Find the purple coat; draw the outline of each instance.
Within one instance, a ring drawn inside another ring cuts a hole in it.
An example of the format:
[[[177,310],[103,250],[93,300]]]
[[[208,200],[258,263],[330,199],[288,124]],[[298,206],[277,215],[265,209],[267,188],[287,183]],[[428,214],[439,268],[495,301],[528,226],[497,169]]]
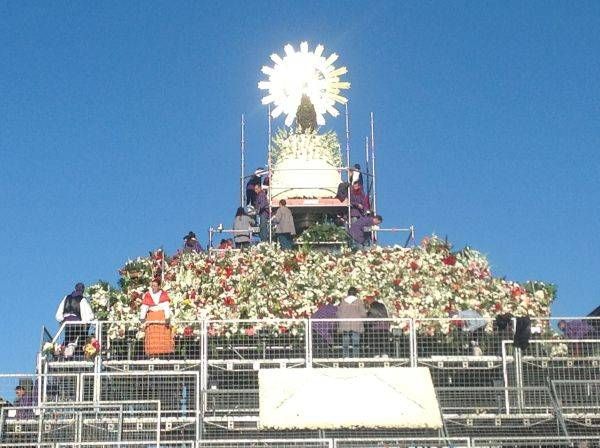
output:
[[[351,188],[350,196],[351,212],[351,216],[355,217],[364,215],[365,212],[370,209],[370,204],[369,197],[360,189],[357,191]]]
[[[374,225],[374,218],[371,216],[362,216],[350,226],[349,233],[350,235],[356,243],[360,244],[364,244],[365,240],[366,240],[365,236],[364,227],[370,227]]]
[[[312,331],[316,333],[329,344],[333,344],[333,339],[337,324],[337,321],[329,320],[319,322],[320,319],[335,319],[337,315],[337,309],[336,305],[326,304],[317,309],[311,316],[312,322]]]
[[[567,339],[584,339],[592,335],[589,334],[593,332],[593,327],[584,320],[570,320],[565,322],[565,326],[562,331]]]
[[[35,406],[34,400],[32,396],[28,394],[26,394],[14,401],[14,406],[20,408],[26,408],[24,409],[17,409],[16,414],[16,418],[23,419],[34,418],[34,413],[31,407]]]
[[[261,191],[256,197],[254,207],[256,211],[259,216],[268,218],[270,213],[269,212],[269,204],[267,196],[265,192]]]

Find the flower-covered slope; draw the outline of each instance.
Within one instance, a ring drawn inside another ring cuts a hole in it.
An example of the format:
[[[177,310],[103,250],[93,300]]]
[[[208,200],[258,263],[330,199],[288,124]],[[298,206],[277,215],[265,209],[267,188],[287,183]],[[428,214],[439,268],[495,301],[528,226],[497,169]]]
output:
[[[282,251],[274,245],[260,244],[246,251],[232,251],[210,256],[206,253],[187,253],[164,259],[161,252],[129,262],[121,269],[120,289],[111,288],[103,282],[90,286],[88,291],[93,309],[98,319],[123,322],[112,328],[111,337],[123,336],[126,330],[136,330],[140,327],[138,315],[142,294],[147,290],[152,277],[163,269],[164,288],[170,295],[174,312],[173,326],[182,334],[186,326],[176,324],[206,318],[225,319],[298,318],[310,316],[322,303],[335,303],[344,297],[350,286],[357,286],[366,302],[375,298],[385,303],[392,317],[447,317],[450,309],[473,309],[488,317],[508,313],[518,316],[547,316],[556,291],[553,285],[536,282],[522,284],[493,277],[487,260],[481,253],[468,248],[452,253],[448,244],[434,237],[413,248],[377,248],[363,252],[344,251],[334,254],[311,250]]]

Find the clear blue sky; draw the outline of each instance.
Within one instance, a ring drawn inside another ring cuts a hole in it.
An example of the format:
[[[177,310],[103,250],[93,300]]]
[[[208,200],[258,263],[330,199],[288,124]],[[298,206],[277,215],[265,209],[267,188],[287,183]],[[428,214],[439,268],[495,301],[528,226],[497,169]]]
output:
[[[470,245],[489,255],[494,274],[516,280],[536,279],[557,283],[559,293],[554,315],[584,315],[600,303],[600,187],[600,1],[346,2],[49,2],[1,1],[0,6],[0,277],[1,281],[0,371],[32,371],[42,324],[57,328],[52,316],[59,301],[79,281],[90,283],[102,278],[116,283],[118,269],[125,261],[162,245],[172,253],[191,228],[201,235],[204,244],[208,225],[231,222],[238,199],[240,113],[246,113],[249,164],[254,168],[266,160],[266,113],[256,86],[262,66],[287,43],[324,43],[327,53],[336,51],[349,70],[352,147],[355,161],[361,161],[370,110],[376,115],[379,209],[389,226],[415,225],[419,239],[430,233],[446,236],[458,247]],[[334,129],[343,130],[343,120],[328,121]]]

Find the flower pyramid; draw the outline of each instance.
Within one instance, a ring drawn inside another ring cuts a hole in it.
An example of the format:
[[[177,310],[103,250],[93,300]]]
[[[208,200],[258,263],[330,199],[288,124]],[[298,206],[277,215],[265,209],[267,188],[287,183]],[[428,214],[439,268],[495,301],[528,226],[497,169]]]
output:
[[[427,238],[417,247],[377,247],[368,251],[353,251],[345,249],[338,253],[328,253],[305,248],[295,252],[280,250],[276,245],[260,244],[245,251],[230,251],[218,254],[198,253],[184,253],[167,258],[159,250],[147,257],[129,261],[121,270],[120,289],[112,288],[104,281],[88,287],[92,307],[98,319],[119,322],[110,327],[108,337],[113,338],[124,337],[126,333],[140,329],[139,310],[143,293],[147,290],[151,279],[161,269],[164,280],[163,288],[170,295],[174,314],[172,324],[178,335],[192,336],[195,331],[188,323],[204,319],[236,319],[307,318],[322,304],[340,302],[350,286],[358,287],[361,295],[367,302],[376,298],[385,304],[391,317],[426,318],[447,317],[450,309],[462,310],[471,309],[489,317],[507,313],[517,316],[548,317],[555,294],[554,285],[538,282],[519,283],[492,276],[488,261],[481,253],[468,247],[453,253],[450,245],[436,237]],[[450,329],[425,323],[417,330],[431,334]],[[244,325],[239,332],[253,331]],[[283,324],[279,331],[287,331]]]

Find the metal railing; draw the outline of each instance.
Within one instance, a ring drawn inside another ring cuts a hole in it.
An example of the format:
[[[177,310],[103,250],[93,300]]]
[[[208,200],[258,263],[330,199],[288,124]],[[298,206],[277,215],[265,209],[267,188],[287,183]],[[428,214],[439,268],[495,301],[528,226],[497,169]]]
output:
[[[595,339],[548,339],[549,329],[554,326],[550,319],[532,319],[543,331],[531,335],[528,348],[516,348],[511,331],[498,331],[490,318],[461,319],[462,325],[454,319],[295,319],[171,321],[167,338],[173,339],[168,353],[152,354],[141,327],[132,322],[94,322],[94,334],[101,342],[100,352],[93,358],[45,356],[39,375],[0,376],[0,394],[25,379],[36,396],[38,413],[30,422],[5,416],[2,426],[15,432],[19,424],[21,434],[41,432],[39,421],[47,422],[47,409],[55,404],[65,410],[74,403],[93,403],[110,406],[125,400],[133,403],[154,400],[161,404],[159,434],[165,440],[198,440],[209,434],[244,434],[253,430],[257,436],[271,434],[258,428],[258,372],[263,369],[349,367],[428,367],[442,412],[449,425],[448,436],[484,434],[493,437],[509,433],[523,436],[581,434],[593,433],[600,420],[600,405],[598,401],[600,341]],[[92,422],[80,412],[61,431],[76,442],[85,442],[77,434],[94,434],[83,429],[72,429],[75,420]],[[135,437],[136,429],[124,418],[124,437]],[[211,425],[223,431],[206,432]],[[36,443],[54,439],[33,438]],[[350,330],[358,333],[358,337],[349,335]],[[308,436],[305,431],[293,437]],[[60,342],[60,333],[52,340]],[[145,435],[149,429],[139,428]]]

